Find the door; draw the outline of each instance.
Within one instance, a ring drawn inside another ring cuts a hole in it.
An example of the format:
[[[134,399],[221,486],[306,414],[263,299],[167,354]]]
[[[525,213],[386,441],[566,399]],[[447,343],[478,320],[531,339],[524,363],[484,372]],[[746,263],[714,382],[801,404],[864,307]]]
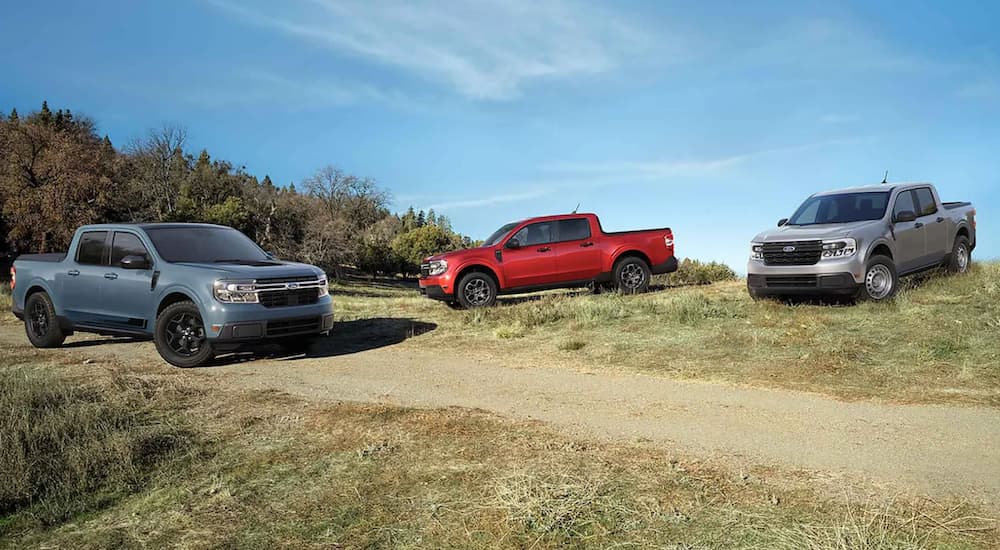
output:
[[[146,247],[138,235],[130,232],[116,231],[113,236],[110,257],[110,265],[105,271],[102,290],[105,297],[113,298],[112,309],[107,309],[104,313],[108,322],[118,328],[136,330],[147,329],[148,318],[152,313],[152,266],[148,269],[126,269],[121,266],[122,259],[128,256],[141,256],[151,260]]]
[[[60,295],[63,310],[68,318],[75,324],[100,324],[102,319],[101,313],[102,305],[101,287],[107,268],[107,242],[109,234],[107,231],[82,232],[76,251],[71,253],[74,261],[66,262],[66,272],[59,275],[62,279]]]
[[[502,254],[502,264],[507,288],[527,287],[549,285],[556,281],[556,257],[552,247],[556,222],[537,222],[526,226],[515,233],[507,242]],[[518,248],[510,248],[512,241],[517,241]]]
[[[895,223],[896,217],[899,213],[906,212],[918,213],[918,207],[913,190],[908,190],[898,194],[893,207],[893,217],[894,225],[893,230],[896,242],[895,262],[898,272],[905,272],[919,267],[926,253],[926,233],[923,223],[918,220],[909,222],[901,222]]]
[[[553,244],[553,250],[556,254],[556,264],[559,282],[592,280],[600,274],[601,268],[602,252],[593,239],[590,221],[586,218],[561,219],[556,224],[556,232],[557,242]]]
[[[937,203],[933,193],[929,187],[923,187],[915,190],[918,209],[918,221],[924,224],[926,236],[926,249],[922,265],[936,264],[942,261],[952,245],[949,241],[950,233],[946,217],[939,211]]]

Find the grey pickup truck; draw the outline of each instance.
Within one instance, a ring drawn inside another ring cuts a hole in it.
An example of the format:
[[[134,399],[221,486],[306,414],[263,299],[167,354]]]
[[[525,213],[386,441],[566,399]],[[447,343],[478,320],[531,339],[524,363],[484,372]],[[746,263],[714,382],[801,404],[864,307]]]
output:
[[[786,295],[837,294],[878,301],[892,298],[899,288],[899,277],[943,266],[955,273],[964,273],[969,269],[976,244],[976,212],[970,202],[942,202],[935,187],[928,183],[899,183],[861,187],[818,193],[808,198],[790,218],[779,220],[777,228],[759,234],[752,241],[747,280],[749,292],[753,298]]]
[[[24,255],[17,258],[11,270],[12,312],[24,321],[27,338],[36,348],[58,347],[74,331],[113,335],[152,338],[161,357],[178,367],[202,366],[218,354],[229,352],[248,344],[273,342],[297,352],[333,328],[333,308],[324,271],[314,266],[277,260],[236,229],[215,224],[111,224],[83,226],[77,230],[67,254]]]

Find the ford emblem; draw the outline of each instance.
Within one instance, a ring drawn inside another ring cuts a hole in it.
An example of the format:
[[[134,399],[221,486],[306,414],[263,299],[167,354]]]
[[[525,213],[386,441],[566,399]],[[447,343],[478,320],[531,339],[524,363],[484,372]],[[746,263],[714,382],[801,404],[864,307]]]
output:
[[[287,285],[287,287],[288,289],[293,290],[299,288],[299,285],[296,283],[291,283]]]
[[[794,252],[797,249],[793,246],[786,246],[783,248],[783,252],[788,253]]]

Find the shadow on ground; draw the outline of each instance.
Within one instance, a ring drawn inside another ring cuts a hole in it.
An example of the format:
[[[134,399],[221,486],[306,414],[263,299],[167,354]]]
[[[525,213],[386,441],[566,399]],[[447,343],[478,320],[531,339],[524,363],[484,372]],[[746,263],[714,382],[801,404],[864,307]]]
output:
[[[436,324],[405,318],[373,318],[338,322],[329,336],[321,337],[304,351],[292,353],[278,345],[262,345],[258,347],[244,349],[236,353],[220,356],[213,362],[211,366],[221,366],[264,358],[291,360],[307,358],[320,358],[354,354],[399,344],[406,340],[432,331],[438,328]]]

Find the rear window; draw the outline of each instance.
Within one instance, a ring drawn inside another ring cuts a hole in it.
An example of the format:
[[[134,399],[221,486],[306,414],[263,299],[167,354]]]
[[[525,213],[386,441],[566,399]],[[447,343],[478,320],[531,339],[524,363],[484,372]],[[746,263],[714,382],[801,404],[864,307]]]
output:
[[[584,218],[572,219],[558,221],[558,237],[560,241],[571,241],[587,239],[591,236],[589,221]]]
[[[937,208],[935,200],[931,191],[928,187],[915,189],[916,196],[919,204],[919,209],[918,216],[926,216],[935,214],[937,212]]]
[[[105,230],[96,232],[85,232],[81,236],[76,258],[77,263],[92,265],[100,265],[104,263],[105,242],[108,234]]]

